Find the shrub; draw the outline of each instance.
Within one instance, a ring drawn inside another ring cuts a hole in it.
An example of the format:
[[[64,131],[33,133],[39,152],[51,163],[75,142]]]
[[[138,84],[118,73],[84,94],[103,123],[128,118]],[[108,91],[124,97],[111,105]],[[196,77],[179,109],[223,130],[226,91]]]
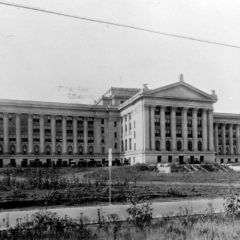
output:
[[[144,171],[148,170],[148,165],[146,164],[141,164],[139,163],[135,165],[135,168],[140,171]]]
[[[239,217],[240,215],[240,198],[239,194],[235,193],[236,194],[232,194],[225,198],[224,207],[226,214],[231,217]]]
[[[150,226],[152,219],[153,219],[152,214],[152,210],[153,210],[150,205],[150,203],[146,203],[140,204],[137,203],[137,198],[133,195],[129,198],[128,199],[131,203],[130,207],[126,210],[127,212],[130,216],[127,220],[127,222],[131,223],[135,226],[139,228],[142,228],[146,226]]]

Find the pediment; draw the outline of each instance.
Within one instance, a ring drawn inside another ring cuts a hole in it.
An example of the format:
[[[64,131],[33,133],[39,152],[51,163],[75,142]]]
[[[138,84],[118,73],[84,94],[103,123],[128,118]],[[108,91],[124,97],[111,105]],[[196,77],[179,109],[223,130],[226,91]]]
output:
[[[200,101],[215,102],[217,99],[216,95],[214,95],[208,94],[184,82],[178,82],[178,83],[170,85],[160,88],[148,91],[143,95],[155,98],[162,98],[181,99],[185,99],[195,101]]]

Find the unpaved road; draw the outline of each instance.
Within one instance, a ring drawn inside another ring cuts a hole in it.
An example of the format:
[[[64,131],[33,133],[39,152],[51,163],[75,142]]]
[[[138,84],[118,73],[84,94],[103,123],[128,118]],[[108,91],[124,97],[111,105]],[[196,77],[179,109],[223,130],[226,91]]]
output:
[[[200,214],[206,212],[210,205],[213,207],[215,212],[224,212],[223,204],[224,200],[221,198],[216,199],[207,199],[191,200],[187,200],[167,202],[153,202],[151,207],[153,208],[153,217],[157,218],[158,217],[179,215],[185,213],[187,209],[190,214]],[[64,217],[66,215],[74,219],[78,218],[82,215],[87,217],[90,221],[96,221],[98,218],[98,208],[105,217],[109,214],[116,214],[122,219],[126,219],[128,215],[127,214],[126,210],[130,205],[117,204],[119,205],[98,206],[82,207],[71,207],[51,208],[47,209],[50,211],[55,212],[60,216]],[[9,227],[14,227],[17,223],[17,219],[22,219],[19,221],[24,222],[32,218],[32,214],[33,214],[40,210],[38,208],[30,210],[25,210],[15,211],[17,210],[9,211],[4,211],[0,212],[0,229],[5,229]]]

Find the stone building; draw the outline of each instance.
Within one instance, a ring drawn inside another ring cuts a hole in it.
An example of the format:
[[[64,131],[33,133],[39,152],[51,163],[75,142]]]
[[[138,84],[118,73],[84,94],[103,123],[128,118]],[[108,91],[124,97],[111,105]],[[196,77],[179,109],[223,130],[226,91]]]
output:
[[[214,90],[210,95],[186,83],[181,75],[180,81],[166,86],[151,90],[144,85],[142,89],[132,88],[111,88],[92,105],[10,100],[0,100],[0,167],[7,166],[42,166],[101,165],[107,164],[108,158],[108,149],[112,148],[114,164],[156,163],[161,162],[183,163],[218,162],[222,163],[231,162],[238,162],[240,155],[239,128],[240,124],[240,114],[213,113],[213,105],[218,100]]]

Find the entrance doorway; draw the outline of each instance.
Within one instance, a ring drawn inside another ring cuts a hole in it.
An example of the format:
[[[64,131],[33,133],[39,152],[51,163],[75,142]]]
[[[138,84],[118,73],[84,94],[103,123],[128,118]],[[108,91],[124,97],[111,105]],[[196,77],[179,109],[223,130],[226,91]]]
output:
[[[172,156],[168,156],[168,163],[172,163]]]
[[[200,163],[203,163],[204,161],[204,156],[200,156]]]
[[[157,156],[157,162],[160,163],[161,163],[162,159],[162,156]]]
[[[179,164],[184,164],[184,156],[179,156]]]

